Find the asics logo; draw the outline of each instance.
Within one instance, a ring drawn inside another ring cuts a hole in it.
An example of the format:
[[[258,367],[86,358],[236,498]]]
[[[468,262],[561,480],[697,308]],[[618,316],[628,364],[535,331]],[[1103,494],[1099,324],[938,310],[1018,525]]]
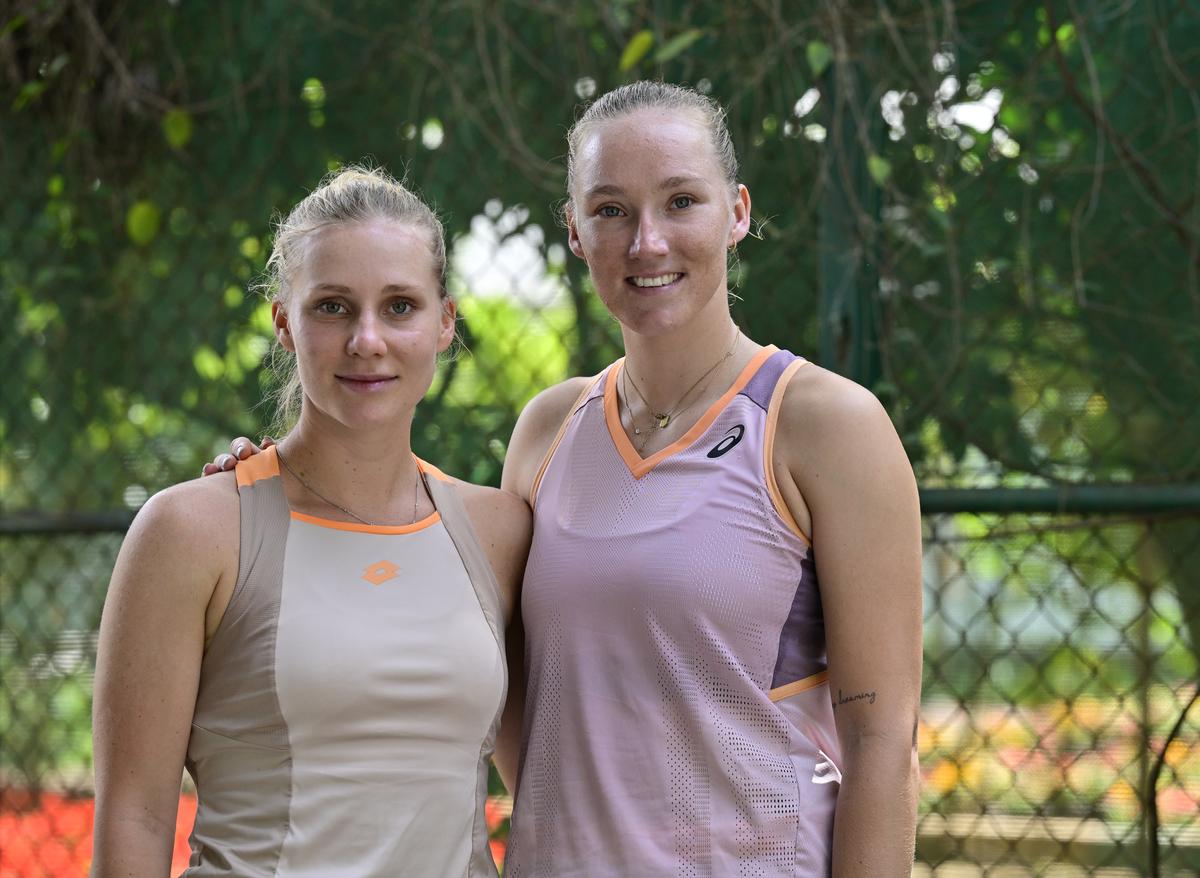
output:
[[[707,457],[713,459],[721,457],[737,445],[740,441],[744,433],[744,425],[738,424],[731,428],[720,442],[708,452]]]

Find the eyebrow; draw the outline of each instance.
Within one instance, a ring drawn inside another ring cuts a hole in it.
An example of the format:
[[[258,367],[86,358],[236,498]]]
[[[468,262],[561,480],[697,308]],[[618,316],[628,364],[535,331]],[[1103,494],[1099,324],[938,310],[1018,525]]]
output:
[[[586,197],[590,198],[598,196],[617,195],[623,194],[624,190],[614,185],[606,184],[594,187],[586,192]]]
[[[313,285],[311,289],[315,291],[326,291],[348,295],[352,293],[352,289],[343,285],[328,283],[318,283]],[[405,292],[415,289],[412,285],[406,284],[389,284],[382,288],[384,293]]]
[[[704,177],[692,176],[675,176],[667,179],[658,187],[661,189],[672,189],[692,186],[698,184],[704,184],[707,182]]]
[[[657,187],[660,191],[707,184],[705,178],[696,176],[673,176],[662,181]],[[615,196],[624,194],[624,190],[620,187],[612,184],[602,184],[588,190],[586,194],[587,199],[599,196]]]

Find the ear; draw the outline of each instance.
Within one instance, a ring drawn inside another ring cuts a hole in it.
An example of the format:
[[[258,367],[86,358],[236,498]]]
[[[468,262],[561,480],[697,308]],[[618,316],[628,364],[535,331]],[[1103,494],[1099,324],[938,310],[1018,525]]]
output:
[[[579,237],[574,210],[569,201],[564,211],[567,226],[568,240],[568,244],[571,251],[575,256],[586,261],[586,256]]]
[[[751,200],[749,191],[744,184],[738,184],[737,192],[732,206],[734,222],[730,230],[727,247],[731,248],[743,239],[749,233],[751,218]]]
[[[440,354],[449,348],[455,337],[457,314],[457,306],[455,300],[448,295],[442,301],[441,326],[439,332],[437,349]]]
[[[290,327],[286,309],[280,301],[276,300],[271,304],[272,320],[276,337],[283,348],[295,354],[295,344],[290,331]]]

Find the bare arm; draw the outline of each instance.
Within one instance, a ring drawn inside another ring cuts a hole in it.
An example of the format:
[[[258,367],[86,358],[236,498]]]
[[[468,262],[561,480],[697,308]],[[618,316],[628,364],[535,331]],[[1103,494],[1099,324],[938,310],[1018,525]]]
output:
[[[550,388],[531,400],[518,419],[507,451],[501,483],[501,489],[529,503],[533,482],[545,456],[572,404],[587,384],[588,379],[574,378]],[[510,794],[516,795],[525,700],[524,657],[525,632],[517,605],[508,628],[506,645],[509,671],[509,689],[498,737],[494,762]]]
[[[101,625],[94,695],[93,721],[96,797],[92,875],[96,878],[136,876],[165,876],[169,873],[181,779],[206,635],[219,619],[213,596],[228,593],[230,571],[236,576],[238,541],[237,499],[229,476],[181,485],[156,496],[141,510],[122,546],[107,595]]]
[[[506,615],[506,653],[508,657],[508,692],[498,733],[494,760],[503,781],[510,790],[514,789],[517,754],[520,742],[520,722],[523,699],[519,613],[520,589],[532,531],[532,515],[525,501],[507,492],[465,484],[460,487],[476,533],[488,557],[501,589]]]
[[[834,828],[833,871],[835,878],[910,875],[912,867],[919,777],[916,748],[922,657],[921,560],[919,503],[911,467],[886,412],[868,391],[811,364],[800,370],[787,391],[778,436],[777,472],[785,498],[798,522],[810,521],[826,626],[830,688],[843,764]]]

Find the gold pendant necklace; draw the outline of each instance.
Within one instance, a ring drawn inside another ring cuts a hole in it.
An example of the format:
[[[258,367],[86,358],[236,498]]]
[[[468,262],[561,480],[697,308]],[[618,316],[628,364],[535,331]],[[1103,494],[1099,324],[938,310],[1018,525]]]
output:
[[[284,469],[308,491],[323,502],[339,510],[361,524],[368,526],[375,526],[346,507],[330,499],[319,492],[306,480],[288,464],[280,452],[279,447],[275,446],[277,459]],[[420,491],[421,475],[419,466],[417,466],[414,484],[412,518],[411,524],[416,522]]]
[[[700,385],[720,366],[732,356],[740,338],[740,331],[736,325],[732,342],[726,353],[707,370],[687,389],[674,406],[664,412],[655,413],[626,368],[622,368],[622,374],[627,383],[632,386],[636,394],[651,415],[653,422],[647,429],[648,431],[665,429],[673,419],[687,409],[683,404]],[[625,403],[635,435],[641,435],[642,431],[637,425],[626,393]],[[648,436],[641,444],[644,445],[648,441]]]

